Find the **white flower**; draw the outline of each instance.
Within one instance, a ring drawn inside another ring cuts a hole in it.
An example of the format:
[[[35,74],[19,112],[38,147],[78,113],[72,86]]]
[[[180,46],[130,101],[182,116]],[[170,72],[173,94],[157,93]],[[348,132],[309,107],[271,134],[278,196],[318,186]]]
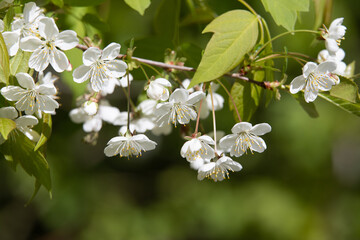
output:
[[[169,91],[167,88],[172,86],[170,82],[167,79],[163,78],[159,78],[152,81],[151,81],[148,87],[147,92],[147,96],[151,99],[165,101],[169,98]]]
[[[102,50],[94,47],[88,48],[83,54],[83,62],[84,64],[75,69],[73,73],[74,82],[81,83],[85,81],[90,78],[90,83],[93,90],[97,92],[101,91],[103,86],[104,82],[114,78],[119,78],[125,75],[127,67],[126,62],[119,60],[114,59],[119,55],[120,49],[120,44],[112,43]]]
[[[215,181],[221,181],[225,179],[225,178],[229,178],[229,171],[239,171],[243,168],[242,167],[238,162],[234,161],[229,157],[225,156],[220,157],[216,162],[212,162],[206,163],[199,168],[198,171],[198,180],[202,180],[206,177]]]
[[[190,79],[184,79],[182,82],[182,84],[183,88],[187,90],[190,94],[191,93],[195,92],[195,89],[193,88],[188,89],[189,86],[191,81]],[[198,86],[197,84],[196,86]]]
[[[7,118],[13,120],[15,120],[16,126],[16,128],[22,132],[26,136],[31,140],[36,142],[39,140],[40,136],[37,132],[31,129],[31,127],[38,124],[38,120],[35,116],[25,115],[18,118],[18,114],[17,110],[13,107],[3,107],[1,108],[0,109],[0,118]],[[0,144],[1,144],[5,141],[1,135],[0,136]]]
[[[232,134],[227,135],[221,139],[220,138],[219,144],[220,148],[226,150],[230,150],[230,155],[238,157],[244,154],[249,148],[251,152],[255,151],[260,153],[266,149],[266,144],[262,138],[258,137],[267,133],[271,131],[271,127],[269,124],[265,123],[258,124],[253,127],[251,123],[245,122],[236,123],[231,130]]]
[[[72,121],[76,123],[83,123],[83,130],[86,132],[99,132],[102,127],[102,122],[104,121],[115,125],[119,125],[123,124],[118,122],[118,119],[121,115],[120,111],[116,108],[109,105],[109,103],[103,100],[99,104],[97,113],[94,115],[90,115],[85,111],[83,107],[77,108],[74,109],[70,111],[69,115]]]
[[[156,142],[152,141],[146,136],[144,134],[140,134],[132,136],[130,135],[132,134],[127,134],[124,136],[120,136],[112,138],[108,143],[108,145],[105,149],[104,151],[105,155],[109,157],[114,156],[118,154],[122,157],[141,156],[143,150],[144,152],[155,149],[156,145],[157,145]]]
[[[111,78],[107,81],[104,82],[102,86],[101,95],[103,96],[107,96],[105,95],[111,94],[114,92],[115,86],[119,86],[124,87],[124,88],[128,86],[127,81],[127,74],[119,79],[115,78]],[[129,73],[129,81],[130,83],[133,79],[133,76]]]
[[[336,18],[331,24],[328,30],[326,35],[324,36],[325,38],[325,43],[327,50],[334,53],[335,52],[339,49],[339,47],[341,39],[343,39],[344,36],[346,31],[346,27],[342,25],[343,21],[343,18]]]
[[[43,71],[50,63],[53,68],[56,72],[62,72],[68,68],[69,62],[65,54],[57,48],[59,48],[62,50],[69,50],[75,47],[78,43],[78,39],[75,32],[71,30],[62,31],[60,34],[58,28],[52,18],[43,17],[39,22],[39,34],[45,40],[40,40],[39,38],[32,36],[28,36],[21,39],[20,44],[20,48],[25,51],[33,52],[29,60],[29,67],[34,69],[39,72]]]
[[[189,95],[188,91],[184,89],[177,89],[170,95],[169,102],[163,103],[159,103],[156,108],[156,113],[155,113],[158,117],[157,122],[161,128],[167,121],[168,124],[172,123],[176,126],[177,121],[181,124],[186,124],[190,122],[190,120],[195,120],[197,115],[194,109],[194,104],[204,98],[204,93],[200,91],[195,92]]]
[[[215,144],[214,140],[210,137],[206,135],[201,135],[203,136],[196,137],[184,143],[182,147],[180,152],[182,157],[187,159],[187,161],[193,161],[197,158],[200,157],[205,160],[209,160],[215,157],[215,153],[213,148],[209,146]]]
[[[334,54],[325,49],[320,51],[318,55],[318,62],[321,63],[327,61],[331,61],[336,62],[337,66],[336,70],[333,71],[334,74],[340,75],[344,76],[345,74],[346,69],[347,65],[342,60],[344,59],[345,55],[345,53],[343,49],[339,48]]]
[[[19,48],[19,43],[21,38],[28,36],[36,36],[39,34],[38,29],[38,23],[40,19],[44,16],[42,10],[33,2],[29,2],[24,5],[23,16],[22,18],[16,19],[12,22],[11,27],[12,31],[4,32],[3,36],[10,56],[14,56],[17,52]]]
[[[54,83],[55,83],[56,80],[58,80],[58,77],[54,75],[50,72],[47,72],[44,76],[44,72],[39,72],[38,77],[38,83],[41,84],[50,84],[54,86],[55,87]]]
[[[56,93],[56,89],[53,85],[49,84],[35,84],[33,78],[29,74],[25,73],[17,73],[16,77],[20,86],[14,86],[10,85],[1,89],[1,93],[7,100],[12,101],[18,101],[14,104],[19,111],[25,111],[26,114],[31,115],[35,113],[41,118],[41,112],[47,113],[51,113],[55,111],[55,109],[59,107],[59,104],[54,100],[54,96]]]
[[[98,103],[92,101],[88,101],[84,103],[83,106],[84,111],[90,116],[95,115],[97,113],[98,109],[99,108]]]
[[[304,97],[306,102],[313,102],[317,97],[319,90],[324,91],[329,91],[333,85],[339,82],[339,78],[331,73],[336,70],[337,66],[335,62],[331,61],[327,61],[322,63],[318,65],[313,62],[308,62],[303,68],[303,74],[293,79],[290,85],[290,93],[294,94],[304,89]]]
[[[4,23],[0,18],[0,32],[3,32],[4,28]]]

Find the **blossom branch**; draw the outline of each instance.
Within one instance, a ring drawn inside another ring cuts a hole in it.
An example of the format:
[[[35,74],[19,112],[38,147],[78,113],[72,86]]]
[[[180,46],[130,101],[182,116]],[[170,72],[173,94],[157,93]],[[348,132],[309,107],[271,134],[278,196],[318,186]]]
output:
[[[195,68],[184,66],[168,64],[162,62],[136,57],[130,57],[134,60],[138,61],[138,62],[147,64],[153,66],[159,67],[165,69],[173,69],[182,71],[195,72],[196,70]],[[265,89],[270,89],[266,86],[271,82],[261,82],[254,80],[248,78],[239,73],[228,73],[224,75],[226,76],[248,82],[254,84],[255,84]],[[87,46],[78,44],[76,47],[84,51],[88,49],[88,47]],[[128,55],[125,54],[119,54],[117,58],[122,59]]]

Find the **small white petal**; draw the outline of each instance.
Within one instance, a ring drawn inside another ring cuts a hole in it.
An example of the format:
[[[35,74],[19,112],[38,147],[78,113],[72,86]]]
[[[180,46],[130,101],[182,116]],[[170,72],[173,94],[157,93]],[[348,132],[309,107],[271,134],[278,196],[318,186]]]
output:
[[[188,101],[187,99],[186,103],[191,104],[196,104],[194,103],[198,102],[205,97],[205,94],[201,91],[197,91],[195,92],[189,95],[191,96],[188,97]]]
[[[301,75],[293,79],[291,83],[290,84],[290,93],[295,94],[302,90],[305,86],[306,82],[306,80],[303,75]]]
[[[303,70],[303,75],[306,79],[307,78],[309,74],[313,72],[317,67],[317,64],[313,62],[308,62],[304,65]]]
[[[86,132],[97,132],[101,130],[102,126],[102,120],[99,118],[94,118],[90,118],[90,119],[86,121],[85,122],[83,125],[83,130]]]
[[[320,63],[316,70],[317,73],[327,73],[332,72],[336,70],[337,66],[336,62],[332,61],[325,61],[327,62]]]
[[[250,133],[260,136],[265,134],[271,131],[271,126],[267,123],[259,123],[261,124],[257,124],[251,128]]]
[[[68,67],[69,63],[69,61],[66,56],[63,52],[55,48],[51,51],[49,60],[51,65],[56,72],[61,72],[65,71]]]
[[[49,64],[49,54],[48,49],[44,48],[40,48],[36,50],[35,50],[30,57],[29,62],[29,67],[34,69],[39,72],[40,72],[46,69],[46,68]]]
[[[0,109],[0,118],[3,118],[14,119],[18,117],[18,113],[16,109],[13,107],[3,107],[1,108]]]
[[[73,48],[78,44],[79,40],[78,40],[76,32],[75,32],[71,30],[67,30],[58,34],[55,41],[55,45],[61,49],[64,50],[69,50]]]
[[[176,89],[175,90],[171,95],[169,99],[169,101],[174,102],[181,103],[185,103],[188,99],[189,95],[188,91],[184,89],[178,89],[180,88]]]
[[[27,73],[18,73],[15,75],[20,86],[22,87],[30,90],[35,88],[35,84],[33,78]]]
[[[26,91],[20,87],[16,86],[6,86],[8,87],[4,87],[1,89],[1,93],[7,100],[12,101],[18,101],[25,93],[26,95]]]
[[[103,49],[103,51],[101,59],[104,60],[112,60],[116,58],[119,55],[121,46],[117,43],[110,43],[108,46]]]
[[[101,56],[101,50],[97,48],[93,47],[89,47],[83,54],[83,61],[84,65],[89,66],[98,61]]]
[[[81,83],[85,81],[90,78],[90,67],[85,65],[81,65],[73,71],[73,78],[76,83]]]
[[[44,43],[39,38],[32,36],[29,36],[22,38],[20,42],[20,47],[23,51],[27,51],[32,52],[39,48],[43,46]]]
[[[111,60],[106,63],[106,66],[110,72],[110,73],[107,74],[111,77],[118,78],[123,77],[126,73],[127,65],[124,61],[118,60]]]
[[[239,133],[248,131],[252,128],[252,124],[247,122],[242,122],[235,124],[232,129],[231,128],[232,133]]]
[[[59,32],[58,28],[55,23],[54,19],[45,17],[44,17],[40,19],[39,24],[39,31],[40,35],[46,39],[46,40],[50,40],[54,38]]]

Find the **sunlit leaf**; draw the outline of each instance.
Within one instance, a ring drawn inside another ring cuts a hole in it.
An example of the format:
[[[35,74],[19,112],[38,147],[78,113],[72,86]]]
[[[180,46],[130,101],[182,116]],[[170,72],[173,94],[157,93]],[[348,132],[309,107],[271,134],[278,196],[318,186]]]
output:
[[[245,82],[235,82],[232,87],[230,92],[232,96],[236,106],[238,110],[242,121],[249,121],[256,110],[257,109],[261,94],[261,88],[252,84]],[[229,98],[229,103],[230,111],[231,109],[234,113],[234,117],[237,122],[238,118],[235,109],[231,100]]]
[[[348,101],[354,103],[358,102],[359,98],[359,90],[357,84],[352,80],[348,79],[344,77],[340,77],[340,83],[337,85],[333,86],[330,92],[330,95],[334,97],[340,98]]]
[[[13,120],[6,118],[0,118],[0,131],[1,135],[4,139],[8,139],[8,136],[10,132],[16,128],[16,124]]]
[[[211,81],[225,74],[240,64],[246,53],[252,50],[258,38],[258,20],[256,16],[249,12],[244,10],[234,10],[225,13],[214,20],[204,29],[203,33],[210,32],[214,32],[213,36],[210,40],[206,48],[199,66],[189,87],[191,87],[199,83]]]
[[[139,14],[143,15],[145,11],[150,5],[150,0],[124,0],[126,4],[138,12]]]
[[[10,68],[9,63],[9,57],[6,45],[4,41],[4,39],[1,33],[0,34],[0,73],[1,71],[0,78],[0,82],[5,83],[7,86],[9,83]]]
[[[51,115],[47,113],[43,115],[42,122],[42,130],[40,138],[35,147],[34,151],[36,151],[42,146],[46,143],[51,134],[52,130],[52,122]]]
[[[17,130],[10,132],[8,140],[3,143],[0,147],[0,152],[3,153],[7,160],[12,159],[16,162],[18,162],[26,172],[28,174],[35,177],[37,181],[39,181],[49,192],[51,189],[51,185],[50,170],[47,162],[43,155],[38,151],[34,151],[35,145],[31,140],[27,138],[24,134]]]
[[[329,94],[325,92],[321,93],[319,93],[318,96],[333,104],[346,111],[360,117],[360,103],[352,103],[343,99],[332,96]]]
[[[285,27],[288,31],[294,30],[295,23],[297,18],[297,13],[306,11],[305,12],[309,11],[309,0],[261,0],[264,6],[266,11],[270,13],[272,16],[277,25]]]
[[[28,66],[28,62],[30,57],[32,53],[30,52],[25,52],[19,49],[17,53],[10,61],[10,72],[13,77],[16,73],[23,72],[27,72],[29,68]]]

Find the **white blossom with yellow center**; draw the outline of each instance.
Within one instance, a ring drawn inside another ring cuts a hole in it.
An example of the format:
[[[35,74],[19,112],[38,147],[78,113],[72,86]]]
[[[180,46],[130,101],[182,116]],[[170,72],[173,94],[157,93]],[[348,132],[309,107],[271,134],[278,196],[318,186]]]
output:
[[[331,61],[327,61],[318,65],[313,62],[308,62],[303,68],[303,74],[293,79],[293,80],[290,84],[290,91],[293,95],[302,90],[304,90],[304,97],[306,102],[312,102],[316,99],[318,94],[320,90],[323,91],[330,91],[331,87],[339,82],[339,77],[332,73],[338,68],[336,62]]]
[[[187,161],[194,161],[199,157],[200,157],[205,160],[209,160],[215,157],[215,153],[213,148],[209,145],[213,145],[215,144],[214,140],[210,137],[206,135],[202,135],[194,138],[184,143],[182,147],[180,152],[182,157],[187,159]]]
[[[198,180],[203,180],[205,177],[211,179],[215,181],[221,181],[227,178],[229,178],[229,171],[235,172],[236,171],[240,171],[242,168],[241,164],[224,155],[224,156],[220,157],[216,162],[212,162],[206,163],[199,168],[198,171]]]
[[[253,127],[251,123],[245,122],[242,122],[235,124],[231,130],[233,134],[227,135],[221,139],[220,138],[219,144],[220,148],[226,150],[230,150],[230,155],[238,157],[244,154],[249,148],[251,152],[255,151],[260,153],[266,149],[266,144],[262,138],[258,137],[267,133],[271,131],[271,127],[269,124],[265,123],[258,124]]]
[[[33,78],[29,74],[25,73],[17,73],[16,77],[20,86],[14,86],[10,85],[1,89],[1,93],[7,100],[12,101],[16,101],[15,106],[20,111],[25,111],[26,114],[31,115],[35,113],[41,118],[42,112],[47,113],[53,113],[59,106],[58,102],[54,98],[57,91],[53,84],[46,83],[44,84],[35,84]]]
[[[196,120],[197,114],[194,108],[194,104],[204,98],[205,94],[201,91],[197,91],[189,95],[188,91],[184,89],[177,89],[169,96],[169,102],[159,103],[156,107],[155,115],[158,116],[157,122],[161,128],[165,123],[172,124],[176,126],[177,122],[181,124],[186,124],[190,122],[190,120]]]
[[[91,47],[86,50],[83,54],[83,62],[84,64],[75,69],[73,73],[74,82],[81,83],[85,81],[90,78],[90,84],[92,89],[96,92],[101,91],[106,81],[111,81],[115,78],[123,77],[126,73],[127,65],[124,61],[114,59],[120,54],[120,44],[116,43],[111,43],[102,50],[95,47]]]

